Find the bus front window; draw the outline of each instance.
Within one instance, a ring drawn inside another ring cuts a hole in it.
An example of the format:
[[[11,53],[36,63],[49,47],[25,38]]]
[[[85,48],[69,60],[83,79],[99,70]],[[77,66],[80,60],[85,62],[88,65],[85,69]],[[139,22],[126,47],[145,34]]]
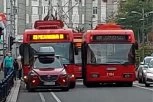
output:
[[[55,54],[60,56],[61,62],[64,64],[69,64],[72,59],[71,57],[71,53],[74,51],[71,51],[71,44],[69,43],[37,43],[29,45],[35,50],[36,53],[40,46],[41,47],[48,46],[52,46],[54,48],[55,52]]]
[[[87,50],[87,63],[90,64],[111,64],[109,63],[116,64],[123,64],[127,62],[132,64],[134,63],[133,59],[134,61],[134,53],[133,49],[134,50],[132,46],[132,44],[89,44]]]

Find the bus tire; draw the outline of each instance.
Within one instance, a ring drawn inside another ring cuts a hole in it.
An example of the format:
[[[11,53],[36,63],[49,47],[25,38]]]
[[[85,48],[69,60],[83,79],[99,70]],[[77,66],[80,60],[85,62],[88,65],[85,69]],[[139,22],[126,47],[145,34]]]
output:
[[[70,82],[70,87],[71,89],[75,88],[76,84],[76,82]]]
[[[83,80],[83,84],[87,87],[92,87],[92,83],[91,85],[90,83],[85,81],[86,80]]]
[[[132,87],[133,86],[133,82],[128,82],[127,85],[128,87]]]

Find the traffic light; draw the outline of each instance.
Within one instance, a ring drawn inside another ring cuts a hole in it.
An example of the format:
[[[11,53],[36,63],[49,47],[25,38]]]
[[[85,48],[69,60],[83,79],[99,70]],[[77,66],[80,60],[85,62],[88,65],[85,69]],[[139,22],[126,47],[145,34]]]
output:
[[[12,46],[14,43],[15,38],[11,36],[9,38],[9,44],[10,50],[12,50]]]

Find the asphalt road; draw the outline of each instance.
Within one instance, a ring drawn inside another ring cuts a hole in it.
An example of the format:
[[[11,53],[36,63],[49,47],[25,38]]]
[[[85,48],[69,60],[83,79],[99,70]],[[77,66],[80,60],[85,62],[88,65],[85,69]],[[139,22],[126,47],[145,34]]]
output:
[[[71,89],[70,91],[66,92],[62,92],[59,90],[38,90],[35,92],[29,92],[24,88],[24,84],[22,82],[17,102],[153,102],[153,87],[150,87],[146,88],[143,84],[139,84],[136,82],[135,82],[133,87],[118,87],[113,85],[109,86],[108,85],[100,87],[88,88],[87,88],[84,86],[83,86],[82,82],[77,82],[77,85],[75,89]]]

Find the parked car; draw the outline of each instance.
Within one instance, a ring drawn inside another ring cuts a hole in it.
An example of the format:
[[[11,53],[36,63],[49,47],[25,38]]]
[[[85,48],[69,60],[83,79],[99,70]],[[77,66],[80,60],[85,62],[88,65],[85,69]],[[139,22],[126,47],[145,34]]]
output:
[[[149,87],[151,83],[152,85],[153,83],[153,58],[148,65],[148,67],[145,72],[144,75],[144,81],[143,81],[146,87]]]
[[[142,62],[141,61],[140,65],[145,65],[149,64],[151,59],[153,59],[153,56],[146,56]]]
[[[144,80],[144,75],[148,67],[148,65],[140,65],[137,70],[137,79],[139,83],[145,83],[143,82]]]

